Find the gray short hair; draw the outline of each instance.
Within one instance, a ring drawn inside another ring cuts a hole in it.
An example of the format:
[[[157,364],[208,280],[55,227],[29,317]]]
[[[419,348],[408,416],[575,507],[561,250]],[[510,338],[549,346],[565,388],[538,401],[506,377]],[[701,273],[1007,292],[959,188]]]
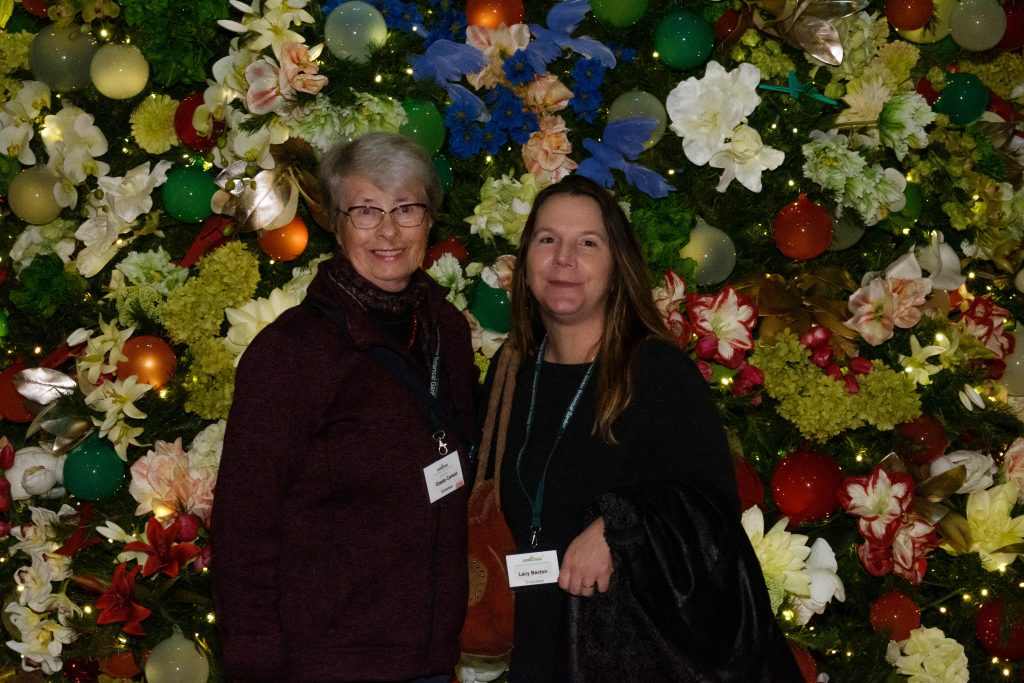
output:
[[[427,151],[415,141],[401,134],[382,132],[372,132],[359,137],[352,141],[337,144],[324,155],[319,165],[318,180],[322,201],[333,226],[339,208],[337,193],[347,177],[361,174],[383,190],[396,191],[412,185],[421,186],[425,192],[430,214],[435,220],[443,197],[440,181],[435,167]]]

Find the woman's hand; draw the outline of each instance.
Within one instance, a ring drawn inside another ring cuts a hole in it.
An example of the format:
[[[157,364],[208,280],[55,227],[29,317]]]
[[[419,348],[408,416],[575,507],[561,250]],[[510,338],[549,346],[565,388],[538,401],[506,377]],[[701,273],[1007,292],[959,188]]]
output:
[[[595,591],[604,592],[608,590],[613,568],[610,550],[604,536],[605,526],[603,517],[599,517],[570,543],[564,556],[559,575],[559,587],[575,596],[592,597]]]

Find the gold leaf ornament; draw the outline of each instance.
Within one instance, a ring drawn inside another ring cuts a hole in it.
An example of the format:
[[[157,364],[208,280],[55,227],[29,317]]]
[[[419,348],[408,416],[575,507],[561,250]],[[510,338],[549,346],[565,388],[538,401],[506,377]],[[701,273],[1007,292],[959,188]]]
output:
[[[844,59],[844,49],[837,30],[831,22],[859,11],[868,4],[862,0],[762,0],[754,3],[753,25],[763,33],[776,38],[808,53],[823,63],[838,67]],[[772,15],[767,19],[765,14]]]

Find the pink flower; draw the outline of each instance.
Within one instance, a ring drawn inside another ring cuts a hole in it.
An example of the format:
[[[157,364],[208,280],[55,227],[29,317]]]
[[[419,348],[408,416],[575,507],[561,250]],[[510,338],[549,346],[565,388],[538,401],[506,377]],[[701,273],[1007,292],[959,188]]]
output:
[[[525,24],[516,24],[510,27],[502,23],[496,28],[492,29],[478,25],[472,25],[466,28],[466,44],[478,49],[487,60],[487,64],[480,72],[466,76],[473,89],[490,88],[505,80],[502,66],[505,58],[526,47],[530,40],[530,28]]]
[[[851,371],[856,374],[866,375],[872,371],[873,365],[870,359],[862,356],[856,356],[849,358],[848,363]]]
[[[143,515],[160,509],[162,517],[178,509],[179,494],[187,487],[183,484],[188,480],[188,458],[182,449],[180,437],[173,444],[157,440],[152,450],[132,464],[131,469],[132,480],[129,487],[129,491],[139,504],[134,514]]]
[[[848,393],[853,394],[858,393],[860,389],[858,380],[854,374],[850,373],[843,376],[843,380]]]
[[[854,316],[844,322],[847,327],[858,332],[865,341],[872,345],[877,346],[892,337],[894,325],[892,299],[887,279],[875,278],[855,292],[850,298],[848,306]]]
[[[506,254],[497,257],[492,267],[497,278],[499,286],[506,291],[510,291],[511,287],[511,279],[515,270],[517,258],[515,255]]]
[[[913,328],[920,320],[922,313],[919,307],[924,304],[928,295],[931,291],[931,281],[926,278],[911,279],[891,278],[888,281],[892,295],[892,312],[894,324],[903,329]]]
[[[655,306],[661,314],[667,328],[682,349],[688,347],[692,336],[692,331],[688,320],[679,306],[686,301],[685,289],[686,283],[677,273],[670,269],[665,272],[663,285],[655,288],[652,293],[655,301]]]
[[[934,548],[938,546],[938,537],[933,524],[916,514],[912,513],[907,515],[894,537],[892,547],[893,567],[892,572],[914,585],[920,585],[927,565],[926,555]]]
[[[543,184],[552,184],[571,174],[579,164],[567,156],[573,151],[567,135],[567,130],[564,120],[559,116],[542,116],[539,121],[540,129],[532,134],[522,149],[522,155],[528,171],[535,176]]]
[[[1010,446],[1005,453],[1004,458],[1004,466],[1007,480],[1016,482],[1018,486],[1018,502],[1024,505],[1024,437],[1018,437]]]
[[[883,576],[891,572],[893,567],[891,548],[888,544],[879,544],[868,541],[860,545],[857,552],[859,558],[862,564],[869,573],[874,576]]]
[[[548,72],[542,75],[537,75],[527,88],[523,101],[528,109],[540,115],[550,114],[566,107],[573,94],[556,76]]]
[[[762,370],[744,361],[740,366],[740,370],[734,378],[732,385],[732,393],[736,396],[744,396],[752,393],[760,387],[764,385],[765,377]]]
[[[280,111],[287,103],[280,89],[279,74],[279,69],[275,61],[267,56],[250,64],[245,70],[245,77],[249,87],[245,97],[245,103],[248,110],[253,114],[260,115]]]
[[[713,375],[713,370],[708,362],[700,359],[696,359],[695,363],[700,373],[706,382],[710,382]]]
[[[839,499],[846,512],[859,517],[858,526],[862,535],[872,542],[888,544],[898,528],[900,518],[910,507],[915,489],[914,481],[908,473],[889,472],[877,464],[867,476],[848,477],[839,492]]]
[[[711,359],[729,368],[737,368],[743,360],[746,352],[753,348],[752,331],[757,322],[757,308],[750,298],[735,291],[730,285],[717,295],[687,295],[690,319],[698,338],[697,354],[702,358]]]
[[[280,86],[282,92],[288,99],[296,91],[311,94],[317,94],[328,82],[328,77],[318,74],[318,67],[312,60],[310,53],[304,44],[295,42],[289,42],[284,44],[281,55]]]

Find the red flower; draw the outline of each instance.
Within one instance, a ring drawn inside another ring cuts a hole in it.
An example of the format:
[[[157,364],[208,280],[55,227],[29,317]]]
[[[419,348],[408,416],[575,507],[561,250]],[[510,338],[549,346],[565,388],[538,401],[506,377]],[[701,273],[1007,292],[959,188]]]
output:
[[[11,482],[0,474],[0,512],[5,513],[9,511],[11,502],[10,498]]]
[[[13,467],[15,456],[15,449],[6,437],[0,437],[0,464],[0,469],[5,470],[5,471]]]
[[[982,342],[997,358],[1001,359],[1013,352],[1014,337],[1005,331],[1004,324],[1011,314],[1008,310],[997,305],[987,298],[979,295],[973,299],[968,307],[963,313],[959,321],[964,330]]]
[[[142,576],[147,577],[159,571],[174,578],[178,575],[180,567],[200,553],[200,549],[192,543],[174,543],[179,531],[177,520],[165,529],[156,517],[152,517],[148,520],[146,533],[148,544],[137,541],[125,545],[124,550],[147,552],[149,556],[142,570]]]
[[[680,305],[686,301],[685,282],[677,273],[670,269],[665,272],[663,285],[654,289],[653,293],[655,304],[662,316],[664,323],[680,347],[684,349],[688,347],[692,336],[692,332],[689,321],[684,314]]]
[[[150,615],[152,611],[133,601],[134,593],[135,579],[141,568],[137,566],[128,573],[126,563],[122,563],[115,569],[112,579],[111,587],[97,599],[96,604],[99,614],[96,620],[97,624],[106,624],[124,622],[123,631],[130,634],[144,636],[145,632],[139,623]]]

